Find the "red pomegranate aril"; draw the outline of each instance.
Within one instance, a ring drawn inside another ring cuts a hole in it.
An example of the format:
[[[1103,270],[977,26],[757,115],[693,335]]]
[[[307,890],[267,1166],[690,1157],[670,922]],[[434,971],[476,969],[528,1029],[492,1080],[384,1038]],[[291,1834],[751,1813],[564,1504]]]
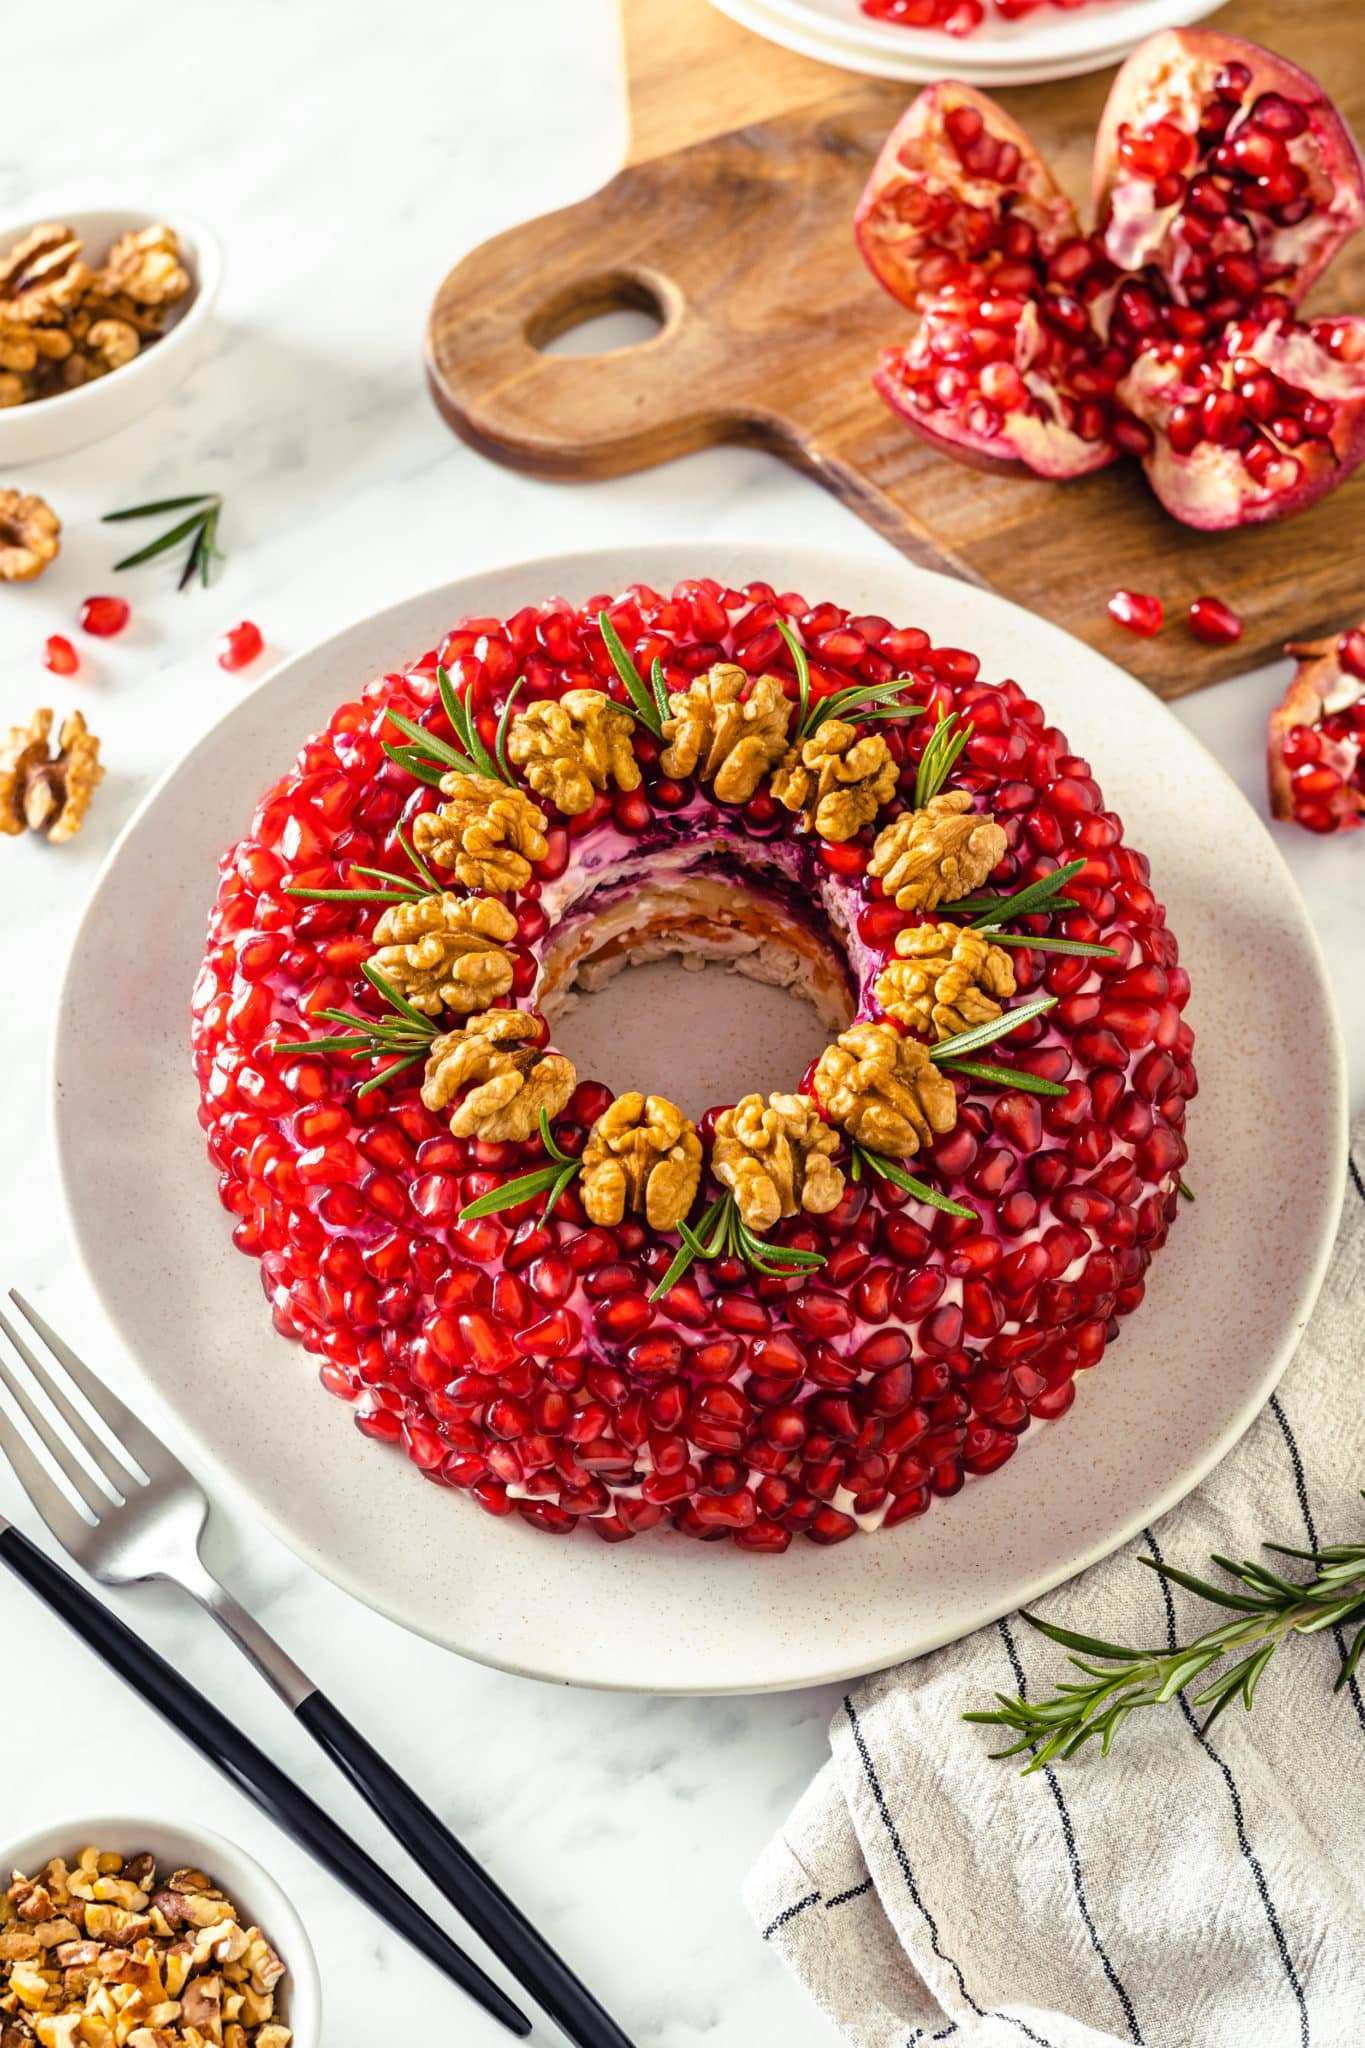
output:
[[[1200,639],[1214,645],[1231,645],[1242,637],[1244,626],[1243,618],[1222,600],[1214,596],[1204,595],[1191,602],[1188,614],[1191,630]]]
[[[216,658],[220,667],[229,672],[237,672],[252,664],[262,654],[264,643],[259,628],[251,621],[245,620],[224,631],[217,643]]]
[[[46,667],[55,674],[67,677],[73,676],[78,672],[80,665],[79,657],[69,638],[55,633],[46,639],[43,660]]]
[[[103,638],[116,636],[126,628],[130,617],[130,607],[124,599],[113,596],[92,596],[85,600],[80,608],[79,622],[84,631],[94,636]]]
[[[1139,636],[1150,637],[1159,632],[1163,623],[1163,608],[1160,597],[1120,588],[1109,599],[1107,607],[1110,616],[1118,623]]]

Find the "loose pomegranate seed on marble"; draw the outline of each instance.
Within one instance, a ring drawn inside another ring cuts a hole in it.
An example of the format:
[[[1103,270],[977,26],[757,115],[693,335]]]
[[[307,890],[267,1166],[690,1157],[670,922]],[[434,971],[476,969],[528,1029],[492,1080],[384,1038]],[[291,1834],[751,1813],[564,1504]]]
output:
[[[259,629],[252,621],[243,621],[222,633],[217,644],[217,660],[220,667],[229,672],[238,672],[253,663],[263,651],[264,641]]]
[[[1191,630],[1200,639],[1215,645],[1232,645],[1241,638],[1244,630],[1244,623],[1240,615],[1222,600],[1213,595],[1204,595],[1193,601],[1189,607],[1188,619]]]
[[[101,595],[87,598],[81,606],[79,621],[85,631],[97,637],[114,637],[126,629],[130,616],[130,607],[126,601],[116,596]]]
[[[1128,630],[1143,637],[1152,637],[1161,630],[1164,615],[1161,599],[1156,596],[1119,588],[1109,599],[1107,609],[1112,619]]]
[[[350,1404],[359,1430],[491,1514],[560,1536],[582,1523],[608,1544],[659,1530],[777,1558],[795,1539],[832,1547],[867,1529],[904,1527],[1005,1464],[1025,1429],[1063,1415],[1135,1306],[1177,1208],[1187,1103],[1196,1091],[1185,974],[1143,856],[1129,846],[1088,766],[1017,683],[986,681],[968,650],[933,647],[926,634],[756,584],[740,590],[693,578],[666,594],[638,585],[609,600],[615,628],[645,671],[658,656],[673,688],[722,658],[796,682],[776,621],[800,630],[825,690],[905,674],[911,701],[956,712],[975,727],[962,772],[1007,834],[996,886],[1013,890],[1083,857],[1067,932],[1114,948],[1114,959],[1014,951],[1021,993],[1061,999],[1009,1058],[1068,1092],[1048,1098],[964,1081],[958,1125],[916,1163],[973,1221],[938,1213],[888,1183],[850,1185],[833,1211],[780,1224],[773,1235],[823,1256],[819,1270],[773,1279],[728,1258],[695,1264],[659,1302],[651,1298],[678,1245],[633,1214],[612,1229],[591,1223],[570,1189],[547,1222],[535,1202],[460,1222],[470,1202],[543,1161],[542,1147],[458,1139],[422,1101],[420,1066],[361,1097],[344,1054],[276,1050],[321,1035],[323,1009],[373,1005],[360,971],[379,906],[294,897],[289,889],[351,887],[359,867],[403,870],[401,833],[432,793],[406,782],[384,753],[387,705],[438,722],[437,655],[490,726],[519,674],[541,696],[590,685],[621,695],[591,607],[527,606],[511,620],[459,620],[432,655],[372,683],[305,744],[222,861],[206,951],[191,1003],[202,1122],[235,1243],[258,1262],[275,1327],[314,1354],[324,1389]],[[547,851],[514,906],[514,999],[530,1008],[562,887],[624,860],[647,867],[677,845],[748,837],[792,869],[795,911],[827,942],[833,917],[879,967],[912,916],[884,898],[860,839],[825,849],[761,789],[741,814],[660,773],[657,750],[640,743],[641,787],[546,829]],[[560,1149],[575,1157],[614,1096],[585,1074],[553,1127]],[[773,1090],[798,1087],[799,1075],[773,1074]]]
[[[79,656],[69,639],[61,635],[55,634],[48,637],[44,652],[44,665],[53,673],[64,676],[75,676],[80,666]]]

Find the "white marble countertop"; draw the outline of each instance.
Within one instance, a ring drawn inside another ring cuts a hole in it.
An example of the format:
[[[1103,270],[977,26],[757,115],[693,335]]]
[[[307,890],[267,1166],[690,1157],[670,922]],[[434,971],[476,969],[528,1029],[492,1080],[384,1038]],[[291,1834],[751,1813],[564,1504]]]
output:
[[[49,495],[67,523],[63,556],[38,585],[0,590],[0,725],[27,715],[35,702],[81,703],[104,742],[110,773],[83,838],[65,850],[8,842],[0,856],[0,1015],[4,1015],[2,1279],[30,1290],[98,1364],[112,1356],[69,1250],[48,1158],[45,1037],[57,967],[104,852],[144,791],[242,688],[213,662],[215,634],[242,615],[258,621],[276,658],[399,596],[483,564],[602,541],[750,536],[873,550],[883,545],[820,490],[754,451],[722,450],[593,489],[540,484],[486,464],[450,437],[424,395],[418,347],[431,292],[448,263],[492,231],[590,190],[613,170],[621,145],[609,0],[369,7],[355,0],[174,8],[165,0],[78,0],[75,10],[21,10],[7,26],[8,107],[0,156],[0,215],[31,216],[50,194],[203,216],[224,239],[228,279],[208,359],[165,409],[108,442],[12,478]],[[834,2036],[753,1935],[737,1897],[741,1874],[823,1756],[831,1693],[695,1702],[556,1691],[460,1663],[357,1607],[251,1526],[225,1496],[236,1589],[436,1805],[612,2005],[641,2048],[769,2043],[828,2048]],[[120,1808],[201,1818],[258,1853],[292,1889],[315,1940],[329,1996],[328,2048],[432,2037],[479,2044],[505,2038],[156,1723],[7,1576],[0,1597],[7,1683],[0,1765],[0,1843],[59,1817]],[[134,626],[98,649],[82,684],[56,689],[39,662],[46,634],[70,630],[81,597],[110,587],[116,533],[94,522],[111,507],[205,486],[226,491],[227,572],[212,594],[178,597],[160,565],[117,582],[134,604]],[[173,1596],[141,1594],[119,1607],[325,1801],[338,1782],[206,1621]],[[1354,1101],[1365,1099],[1365,838],[1328,843],[1279,832],[1328,953],[1351,1045]],[[1263,718],[1285,680],[1279,668],[1208,691],[1176,707],[1260,808]],[[371,1851],[387,1855],[384,1831],[344,1792],[335,1807]],[[31,1530],[34,1518],[0,1472],[0,1509]]]

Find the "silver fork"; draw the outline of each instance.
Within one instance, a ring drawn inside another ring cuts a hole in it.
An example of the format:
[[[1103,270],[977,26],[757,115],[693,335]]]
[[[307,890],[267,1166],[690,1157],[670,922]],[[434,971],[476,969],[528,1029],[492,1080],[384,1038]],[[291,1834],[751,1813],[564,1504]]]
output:
[[[443,1892],[525,1987],[581,2048],[632,2048],[628,2038],[539,1933],[433,1812],[208,1569],[200,1552],[211,1505],[199,1482],[139,1418],[103,1383],[16,1290],[10,1297],[66,1378],[40,1359],[0,1309],[0,1327],[35,1385],[81,1448],[77,1455],[0,1350],[0,1380],[90,1519],[52,1478],[0,1406],[0,1448],[52,1535],[99,1581],[117,1586],[162,1579],[186,1590],[222,1627]],[[104,1424],[121,1456],[94,1430],[69,1396],[73,1384]]]

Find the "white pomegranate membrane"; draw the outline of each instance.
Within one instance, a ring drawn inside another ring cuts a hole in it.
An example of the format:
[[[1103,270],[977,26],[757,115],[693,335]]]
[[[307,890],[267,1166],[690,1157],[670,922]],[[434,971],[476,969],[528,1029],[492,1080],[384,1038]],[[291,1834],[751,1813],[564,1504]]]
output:
[[[320,1376],[370,1438],[401,1447],[428,1478],[554,1534],[586,1525],[613,1542],[665,1524],[686,1535],[780,1553],[797,1534],[823,1544],[904,1521],[1005,1463],[1031,1425],[1061,1416],[1143,1295],[1146,1270],[1178,1210],[1187,1103],[1196,1091],[1185,974],[1142,855],[1130,847],[1085,763],[1016,682],[982,683],[974,655],[931,645],[925,633],[755,584],[736,591],[702,579],[663,595],[640,585],[576,611],[561,601],[455,625],[438,653],[491,745],[499,709],[518,676],[524,701],[588,685],[624,700],[595,619],[603,605],[643,673],[658,656],[674,689],[722,658],[796,684],[777,621],[789,620],[809,651],[816,692],[902,675],[929,715],[881,725],[902,774],[879,825],[912,803],[916,762],[937,711],[954,710],[975,729],[952,780],[1004,827],[1009,847],[988,886],[1017,890],[1081,856],[1072,910],[1014,928],[1110,946],[1112,960],[1011,948],[1020,999],[1052,993],[1057,1007],[993,1046],[990,1057],[1066,1086],[1045,1098],[957,1076],[958,1127],[911,1163],[917,1174],[974,1212],[973,1220],[940,1213],[883,1180],[852,1183],[831,1215],[782,1222],[772,1236],[826,1257],[817,1271],[770,1279],[728,1259],[695,1264],[659,1303],[649,1299],[679,1245],[633,1216],[613,1230],[589,1225],[571,1187],[548,1224],[537,1201],[460,1224],[462,1208],[543,1159],[542,1146],[457,1140],[420,1099],[420,1067],[361,1097],[347,1056],[274,1051],[310,1036],[322,1010],[378,1007],[360,973],[379,905],[302,901],[285,890],[355,886],[357,865],[401,866],[397,831],[441,798],[383,755],[390,705],[446,737],[432,652],[343,705],[260,802],[247,836],[226,853],[192,1012],[202,1121],[237,1245],[257,1259],[277,1328],[320,1357]],[[511,905],[520,928],[511,1001],[554,1009],[574,976],[672,948],[744,952],[760,972],[784,955],[830,1025],[879,1013],[869,990],[900,929],[913,923],[867,874],[873,830],[842,846],[805,836],[765,789],[738,809],[659,772],[657,742],[636,728],[643,785],[549,826],[550,853]],[[575,1154],[612,1096],[589,1078],[554,1125],[558,1144]],[[640,1088],[668,1093],[668,1047]]]

